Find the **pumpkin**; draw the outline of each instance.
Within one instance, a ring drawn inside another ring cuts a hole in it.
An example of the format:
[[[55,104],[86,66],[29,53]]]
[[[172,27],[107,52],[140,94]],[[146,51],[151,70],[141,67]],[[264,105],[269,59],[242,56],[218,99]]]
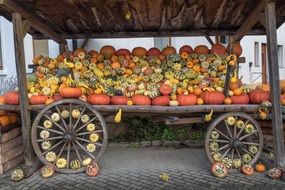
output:
[[[91,164],[92,160],[90,157],[86,157],[88,158],[84,158],[82,162],[83,166],[87,166],[87,165]]]
[[[240,87],[239,83],[237,82],[232,82],[234,83],[230,83],[229,88],[229,89],[233,91],[234,90]]]
[[[221,44],[219,43],[217,43],[213,45],[211,49],[211,53],[213,54],[215,53],[221,55],[222,55],[226,54],[226,50],[227,51],[225,47]]]
[[[162,95],[167,95],[171,94],[172,90],[172,87],[167,84],[162,84],[159,89],[159,90]]]
[[[119,49],[116,51],[116,55],[119,56],[130,56],[131,54],[130,50],[126,49]]]
[[[157,97],[152,100],[152,105],[159,106],[167,106],[169,105],[170,97],[166,95],[167,96],[161,96]]]
[[[20,104],[19,103],[19,95],[18,91],[9,91],[8,93],[7,91],[4,95],[4,100],[5,104],[16,105]]]
[[[273,168],[269,170],[267,174],[267,175],[273,179],[279,179],[282,175],[282,171],[280,169],[276,168]]]
[[[0,105],[6,104],[5,103],[4,96],[2,96],[4,95],[0,96]]]
[[[0,123],[1,127],[4,127],[10,124],[10,120],[9,116],[5,115],[4,116],[0,116]]]
[[[242,173],[244,173],[246,175],[252,175],[254,172],[254,168],[253,170],[252,166],[248,165],[243,165],[241,169]]]
[[[13,171],[11,175],[11,180],[17,182],[18,181],[22,181],[20,180],[24,179],[25,175],[23,170],[21,169],[17,169]]]
[[[76,159],[77,160],[72,160],[70,163],[70,165],[71,169],[76,170],[74,169],[79,169],[81,167],[81,163],[80,160]]]
[[[148,56],[158,56],[162,53],[161,52],[158,48],[153,47],[149,49],[147,53]]]
[[[67,165],[67,160],[64,158],[58,158],[56,162],[57,169],[58,168],[62,169],[65,168]]]
[[[79,48],[74,51],[74,56],[79,58],[80,59],[84,59],[87,54],[86,50],[83,48]]]
[[[11,112],[7,114],[9,118],[11,124],[16,123],[18,120],[18,114],[16,113]]]
[[[44,95],[34,95],[29,98],[29,103],[33,105],[41,104],[45,104],[45,103],[48,98],[48,96]]]
[[[197,102],[197,96],[193,94],[188,94],[190,95],[179,95],[177,96],[177,100],[180,106],[186,106],[195,105]]]
[[[102,94],[92,94],[88,96],[87,101],[92,104],[97,105],[106,105],[110,104],[110,97],[108,95]]]
[[[134,95],[131,99],[134,105],[151,105],[151,100],[148,96],[142,95]]]
[[[264,164],[260,163],[259,163],[255,165],[255,171],[260,172],[262,173],[266,171],[266,168]]]
[[[111,66],[113,69],[117,69],[121,67],[121,64],[118,62],[113,62],[111,65]]]
[[[263,101],[270,101],[270,93],[268,91],[254,90],[249,93],[250,102],[254,104],[259,104]]]
[[[216,162],[212,164],[211,169],[212,174],[217,177],[222,178],[226,177],[228,173],[228,169],[227,168],[223,163],[219,162]]]
[[[198,98],[197,101],[197,105],[201,105],[204,104],[204,100],[202,98]]]
[[[54,99],[53,98],[49,98],[45,101],[45,105],[48,105],[54,102]]]
[[[60,96],[64,98],[80,98],[78,97],[82,96],[82,89],[79,87],[63,87],[65,88],[60,88],[59,91]]]
[[[225,97],[223,93],[222,92],[214,91],[206,91],[202,93],[200,97],[203,99],[206,104],[222,104],[224,101]]]
[[[116,51],[114,47],[109,45],[105,45],[107,46],[103,46],[100,50],[100,54],[105,55],[111,56],[115,55]]]
[[[230,52],[238,57],[242,54],[243,50],[240,44],[240,42],[234,42],[236,43],[232,44],[232,52]],[[229,51],[230,46],[229,44],[227,48]]]
[[[115,96],[111,97],[111,104],[116,105],[127,105],[128,99],[128,97],[126,96]]]
[[[202,93],[203,92],[201,88],[197,87],[193,89],[193,92],[196,96],[200,96]]]
[[[63,98],[60,94],[56,94],[52,96],[52,98],[55,102],[56,101],[63,99]]]
[[[199,45],[194,48],[194,53],[199,54],[208,54],[209,52],[209,50],[207,46],[203,45]]]
[[[228,105],[232,104],[232,99],[229,97],[228,97],[224,99],[224,104]]]
[[[193,54],[193,48],[192,47],[188,45],[186,45],[182,46],[179,50],[179,54],[183,53],[184,52],[188,53],[189,54]]]
[[[176,49],[175,48],[171,46],[166,46],[168,47],[163,48],[162,52],[162,56],[163,54],[164,56],[176,54]]]
[[[86,166],[86,172],[87,176],[94,177],[98,175],[99,169],[98,164],[94,162],[92,162],[92,163]]]
[[[135,47],[134,49],[133,47],[132,54],[133,56],[142,57],[142,56],[146,56],[147,54],[147,50],[145,48],[141,47]]]
[[[257,91],[258,90],[265,91],[270,91],[270,85],[268,84],[263,84],[256,86]]]
[[[231,96],[232,104],[248,104],[249,102],[249,98],[248,94],[244,93],[240,94],[242,95],[237,96],[235,95]]]
[[[4,110],[0,110],[0,116],[7,115],[7,112]]]
[[[53,176],[55,172],[54,167],[52,164],[48,164],[48,165],[43,166],[41,170],[41,173],[42,177],[47,178]]]

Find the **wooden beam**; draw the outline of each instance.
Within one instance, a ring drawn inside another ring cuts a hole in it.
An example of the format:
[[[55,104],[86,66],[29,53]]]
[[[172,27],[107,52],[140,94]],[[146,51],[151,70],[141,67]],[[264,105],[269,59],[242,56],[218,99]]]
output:
[[[40,21],[37,17],[26,10],[20,6],[16,3],[11,0],[1,0],[0,3],[0,7],[1,7],[12,13],[17,12],[24,18],[30,22],[33,28],[50,38],[59,43],[65,43],[65,40],[58,34],[50,28],[49,29],[48,25]]]
[[[89,40],[89,38],[85,38],[81,46],[81,48],[85,48],[85,47],[87,44]]]
[[[31,27],[31,23],[29,21],[25,20],[26,21],[23,21],[22,36],[22,38],[24,38],[30,29]]]
[[[269,80],[271,88],[271,101],[273,106],[272,109],[272,127],[274,146],[274,154],[275,156],[274,161],[276,166],[282,168],[284,171],[285,167],[285,158],[284,143],[283,128],[282,115],[282,111],[280,103],[280,98],[279,75],[278,52],[277,42],[276,23],[275,6],[275,2],[271,1],[266,4],[265,11],[266,24],[267,40],[268,62],[269,72]]]
[[[213,46],[214,44],[213,40],[211,39],[209,35],[205,34],[204,36],[211,45]]]
[[[264,27],[265,28],[266,28],[266,24],[265,15],[261,13],[259,16],[259,21]]]
[[[60,54],[63,54],[65,51],[65,44],[63,43],[59,43],[59,50]]]
[[[26,69],[25,60],[24,48],[23,37],[23,32],[22,28],[23,28],[22,18],[20,14],[16,12],[12,14],[12,18],[14,33],[15,56],[18,85],[19,90],[20,94],[20,108],[21,120],[23,140],[23,141],[25,164],[26,167],[33,167],[35,157],[32,146],[31,141],[31,120],[30,111],[28,110],[29,104],[28,100],[27,87]]]
[[[234,37],[235,41],[240,41],[243,37],[245,35],[249,32],[258,21],[258,19],[262,10],[264,10],[264,8],[266,4],[267,0],[261,0],[259,3],[243,23],[237,31]]]

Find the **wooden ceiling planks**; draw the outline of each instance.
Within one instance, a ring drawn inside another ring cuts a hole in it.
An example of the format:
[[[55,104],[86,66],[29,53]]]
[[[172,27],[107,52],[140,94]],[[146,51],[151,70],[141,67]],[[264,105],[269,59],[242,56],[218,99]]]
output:
[[[242,24],[258,4],[258,0],[197,0],[60,0],[12,0],[29,12],[37,16],[40,20],[54,31],[66,37],[96,37],[96,35],[103,37],[105,32],[107,37],[121,35],[147,36],[150,34],[163,35],[170,35],[189,31],[189,34],[202,33],[212,33],[209,31],[213,31],[224,33],[226,32],[231,33],[239,29]],[[280,26],[285,20],[284,8],[285,0],[276,0],[277,26]],[[256,24],[255,27],[258,35],[264,31],[264,27],[260,24]],[[31,29],[30,33],[37,37],[43,38],[46,37]],[[9,19],[9,14],[0,8],[0,13]]]

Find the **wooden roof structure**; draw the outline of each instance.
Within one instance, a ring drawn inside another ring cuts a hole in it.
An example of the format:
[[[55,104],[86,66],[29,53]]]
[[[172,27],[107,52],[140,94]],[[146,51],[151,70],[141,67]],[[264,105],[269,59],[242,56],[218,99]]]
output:
[[[60,41],[61,38],[66,39],[84,38],[143,37],[168,36],[197,36],[206,35],[210,36],[221,35],[235,35],[238,40],[243,34],[265,35],[265,19],[263,10],[266,0],[237,0],[233,1],[229,0],[132,0],[30,0],[0,0],[0,14],[10,20],[12,19],[11,12],[19,12],[23,18],[30,19],[33,23],[28,32],[36,39],[41,39],[52,38],[56,41]],[[276,0],[276,16],[277,28],[285,22],[285,0]],[[249,26],[244,29],[245,24]],[[45,32],[38,29],[43,28]],[[38,26],[37,23],[42,23]]]

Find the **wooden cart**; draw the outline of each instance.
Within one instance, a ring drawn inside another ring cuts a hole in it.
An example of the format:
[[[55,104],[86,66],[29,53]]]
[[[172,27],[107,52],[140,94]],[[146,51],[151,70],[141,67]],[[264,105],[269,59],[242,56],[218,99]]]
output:
[[[280,98],[279,89],[279,78],[276,33],[276,20],[279,27],[284,21],[284,4],[282,0],[276,1],[257,1],[253,0],[244,2],[234,1],[229,1],[226,7],[227,1],[221,1],[219,7],[217,2],[207,1],[198,4],[182,1],[178,3],[181,9],[176,11],[175,2],[167,3],[161,0],[155,1],[155,6],[147,6],[147,17],[142,10],[145,4],[140,1],[111,1],[109,7],[104,6],[105,1],[84,1],[76,3],[72,1],[50,1],[34,1],[0,0],[0,13],[13,21],[15,45],[15,51],[21,106],[0,106],[0,109],[19,110],[21,114],[25,153],[25,163],[27,175],[31,174],[37,168],[33,148],[38,157],[42,162],[47,163],[45,155],[50,149],[59,149],[58,155],[66,149],[68,162],[75,158],[81,160],[79,149],[97,161],[104,153],[107,143],[107,135],[106,124],[101,114],[116,113],[120,107],[124,113],[137,114],[152,114],[177,115],[181,117],[187,117],[198,116],[213,110],[217,118],[209,126],[205,141],[206,154],[212,163],[215,157],[225,158],[229,154],[227,162],[232,168],[234,159],[240,159],[245,162],[249,161],[241,155],[241,151],[251,158],[249,164],[256,162],[262,149],[262,135],[259,124],[249,115],[257,111],[258,105],[244,105],[215,106],[209,105],[182,107],[117,106],[93,106],[78,100],[62,100],[47,106],[30,106],[28,102],[23,41],[25,35],[28,31],[36,38],[49,38],[59,43],[61,52],[66,48],[66,39],[71,38],[125,37],[170,36],[205,36],[212,43],[208,35],[226,35],[231,37],[231,43],[241,40],[245,34],[266,34],[268,43],[269,67],[269,75],[271,87],[271,97],[273,105],[272,116],[276,165],[285,169],[285,155],[284,151],[281,108],[279,102]],[[78,130],[95,121],[98,127],[92,131],[100,134],[96,149],[92,155],[82,144],[89,143],[85,133]],[[91,118],[85,123],[75,118],[70,114],[64,120],[61,116],[62,108],[70,112],[75,109],[79,109],[79,115],[86,114]],[[46,131],[44,137],[59,141],[44,152],[39,147],[41,129]],[[51,122],[57,129],[42,129],[42,121],[49,118],[56,112],[60,117],[55,120],[61,121],[63,125],[59,125],[55,122]],[[130,19],[111,9],[118,6],[122,11],[130,14],[130,9],[135,16],[130,23],[122,22],[122,18]],[[116,20],[118,25],[114,32],[101,32],[104,31],[113,31],[104,15],[98,13],[101,9],[112,18]],[[69,169],[70,163],[65,169],[56,168],[59,172],[68,173],[82,171],[82,167],[73,170]],[[242,121],[244,125],[238,126],[230,124],[233,119]],[[85,10],[77,17],[69,13],[76,13],[78,6]],[[30,113],[35,111],[39,112],[32,125]],[[161,6],[161,15],[157,13],[156,6]],[[68,17],[62,26],[62,16]],[[223,151],[223,153],[214,156],[213,152]],[[63,13],[65,8],[69,8],[68,14]],[[76,25],[86,27],[81,31]],[[224,89],[227,93],[228,84],[227,82]],[[252,126],[249,130],[245,128],[248,124]],[[74,18],[79,18],[78,22],[73,22]],[[59,136],[49,136],[52,132]],[[225,81],[229,81],[229,72]],[[94,29],[90,28],[90,24],[93,23]],[[90,13],[95,20],[90,19]],[[148,21],[149,16],[154,20]],[[78,166],[78,162],[71,164]],[[205,28],[205,22],[209,27]],[[187,26],[188,21],[192,24]],[[73,151],[74,155],[69,154]],[[46,6],[51,4],[55,6]],[[257,24],[259,20],[261,25]]]

